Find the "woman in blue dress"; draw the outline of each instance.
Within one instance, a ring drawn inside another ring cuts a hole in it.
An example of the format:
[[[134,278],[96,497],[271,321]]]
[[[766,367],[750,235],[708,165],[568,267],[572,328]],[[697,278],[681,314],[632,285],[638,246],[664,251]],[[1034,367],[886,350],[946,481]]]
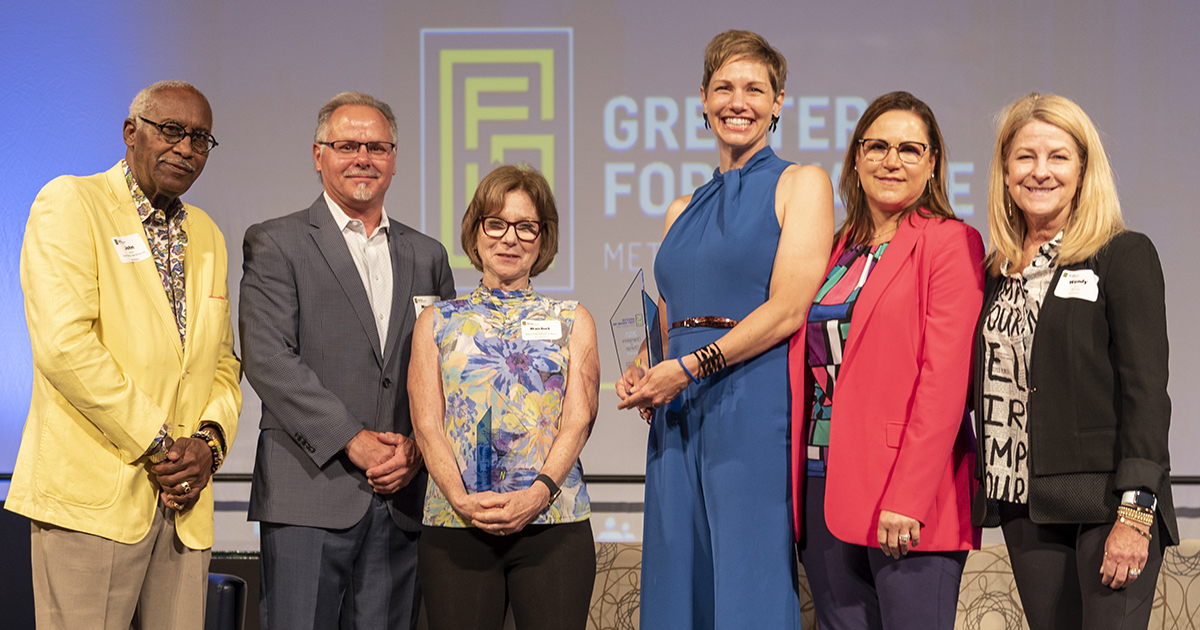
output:
[[[799,628],[800,618],[788,483],[789,398],[787,376],[787,340],[801,325],[823,275],[833,235],[832,185],[820,167],[793,165],[775,156],[765,138],[783,106],[786,60],[760,36],[746,31],[726,31],[706,46],[701,96],[705,119],[717,138],[720,165],[709,183],[670,204],[655,270],[669,352],[663,362],[648,370],[635,363],[616,384],[621,409],[638,408],[651,425],[648,447],[640,608],[642,628]]]

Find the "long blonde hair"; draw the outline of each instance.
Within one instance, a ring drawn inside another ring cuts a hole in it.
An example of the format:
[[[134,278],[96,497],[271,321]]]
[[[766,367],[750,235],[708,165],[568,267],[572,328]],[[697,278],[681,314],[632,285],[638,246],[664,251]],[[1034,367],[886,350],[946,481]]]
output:
[[[1005,182],[1007,162],[1016,133],[1028,123],[1036,120],[1059,127],[1074,139],[1080,157],[1082,184],[1075,194],[1065,227],[1057,264],[1063,266],[1080,262],[1092,256],[1115,236],[1125,230],[1113,173],[1096,128],[1085,112],[1072,100],[1058,95],[1031,93],[1011,103],[1002,114],[991,166],[988,202],[989,234],[991,246],[986,265],[991,274],[998,275],[1005,264],[1019,264],[1023,256],[1023,245],[1027,227],[1023,213],[1013,202]]]

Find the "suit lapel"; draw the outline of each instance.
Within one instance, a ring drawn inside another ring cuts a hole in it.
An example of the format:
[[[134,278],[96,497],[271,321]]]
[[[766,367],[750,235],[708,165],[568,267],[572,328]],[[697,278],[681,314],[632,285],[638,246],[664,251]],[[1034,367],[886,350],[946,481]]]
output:
[[[408,297],[412,294],[414,262],[414,255],[410,244],[404,234],[404,229],[398,221],[390,221],[388,240],[391,259],[393,282],[392,299],[387,340],[384,355],[389,362],[395,355],[394,350],[399,340],[400,331],[405,330],[405,324],[410,316],[415,316],[415,310]]]
[[[851,358],[858,349],[860,337],[859,332],[869,321],[883,294],[906,264],[914,251],[915,245],[929,220],[913,212],[908,218],[901,221],[895,235],[889,243],[876,268],[872,270],[866,283],[861,290],[855,305],[847,340],[847,345],[843,355],[843,364],[851,363]],[[911,289],[901,288],[906,291]]]
[[[173,312],[167,298],[145,231],[122,170],[119,165],[109,171],[108,183],[110,192],[117,201],[112,210],[112,220],[119,236],[137,236],[151,255],[143,260],[132,263],[133,269],[161,324],[171,336],[178,358],[182,359],[183,349],[179,339],[178,329]],[[113,246],[111,242],[104,246]]]
[[[338,228],[322,195],[316,201],[310,208],[310,224],[313,228],[311,235],[342,289],[346,297],[356,314],[364,332],[368,337],[376,359],[380,366],[383,365],[378,332],[374,319],[374,314],[357,268],[350,254],[343,235]]]

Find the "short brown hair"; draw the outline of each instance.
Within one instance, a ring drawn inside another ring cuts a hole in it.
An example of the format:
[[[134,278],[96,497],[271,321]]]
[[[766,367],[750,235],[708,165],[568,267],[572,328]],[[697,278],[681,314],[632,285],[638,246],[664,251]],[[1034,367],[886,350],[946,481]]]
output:
[[[949,200],[946,189],[946,156],[943,137],[935,116],[928,105],[907,91],[894,91],[876,98],[862,114],[848,144],[838,189],[846,211],[846,217],[835,238],[846,237],[847,244],[867,244],[875,232],[867,200],[856,169],[859,144],[868,129],[880,116],[890,111],[907,111],[917,116],[925,126],[929,148],[935,162],[933,169],[934,178],[930,180],[913,206],[902,211],[900,219],[906,219],[914,211],[927,218],[957,219]]]
[[[761,36],[753,32],[741,30],[728,30],[714,37],[705,48],[704,71],[701,85],[706,94],[712,75],[727,63],[738,58],[746,58],[763,63],[767,70],[774,94],[777,97],[783,90],[787,75],[787,62],[783,55]]]
[[[542,226],[538,254],[529,276],[537,276],[551,265],[558,248],[558,215],[555,200],[550,185],[540,172],[528,165],[505,165],[499,167],[484,177],[478,186],[463,218],[461,226],[461,245],[475,268],[482,271],[482,262],[477,250],[478,230],[484,217],[498,214],[502,212],[507,194],[516,190],[524,191],[533,203]]]

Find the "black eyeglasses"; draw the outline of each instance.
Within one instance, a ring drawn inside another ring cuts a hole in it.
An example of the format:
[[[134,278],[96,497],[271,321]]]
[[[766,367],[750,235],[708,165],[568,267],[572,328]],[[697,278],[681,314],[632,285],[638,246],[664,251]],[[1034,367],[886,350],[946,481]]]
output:
[[[515,228],[516,237],[522,241],[531,242],[537,239],[542,229],[542,223],[538,221],[523,220],[515,222],[511,222],[495,216],[490,216],[482,219],[481,224],[485,235],[494,238],[503,238],[511,227]]]
[[[913,141],[903,142],[893,146],[881,139],[863,139],[858,141],[864,157],[873,162],[879,162],[885,159],[891,149],[896,148],[899,160],[906,164],[916,164],[920,162],[929,146],[930,145]]]
[[[377,158],[382,158],[386,156],[394,149],[396,145],[390,142],[375,141],[371,142],[361,142],[349,140],[325,142],[318,142],[317,144],[331,147],[337,154],[345,156],[349,156],[358,154],[360,147],[365,146],[370,157]]]
[[[164,139],[171,144],[177,144],[186,137],[190,137],[192,150],[200,154],[207,154],[219,144],[212,135],[202,130],[187,132],[184,126],[172,122],[158,123],[139,116],[140,120],[157,128]]]

